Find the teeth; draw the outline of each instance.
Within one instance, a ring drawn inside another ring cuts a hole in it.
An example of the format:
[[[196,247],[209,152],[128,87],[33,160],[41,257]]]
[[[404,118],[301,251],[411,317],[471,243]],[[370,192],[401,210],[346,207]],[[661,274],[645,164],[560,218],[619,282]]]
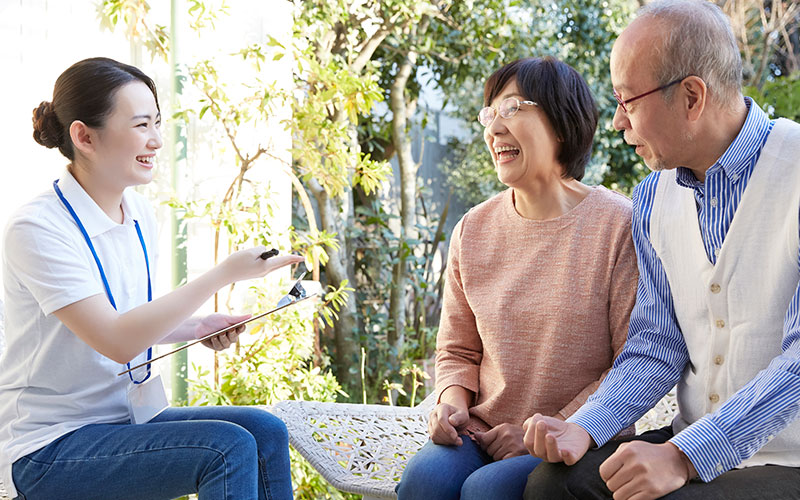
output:
[[[136,157],[137,161],[145,163],[152,163],[153,159],[153,157],[151,156],[145,156],[141,157]]]
[[[510,146],[503,146],[499,147],[495,147],[494,149],[496,153],[500,153],[508,151],[518,151],[518,148],[517,148]]]

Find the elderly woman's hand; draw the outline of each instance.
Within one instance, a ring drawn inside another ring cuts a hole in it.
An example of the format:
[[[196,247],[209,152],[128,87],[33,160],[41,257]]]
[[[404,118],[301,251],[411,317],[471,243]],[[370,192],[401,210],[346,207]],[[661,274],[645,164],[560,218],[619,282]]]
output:
[[[498,425],[486,432],[476,432],[475,437],[478,443],[485,452],[491,456],[497,461],[517,456],[527,455],[528,452],[523,441],[524,433],[522,426],[508,423],[503,423]]]
[[[465,425],[469,419],[468,409],[465,407],[461,408],[447,403],[439,403],[430,414],[428,425],[428,431],[432,441],[436,444],[445,445],[454,445],[459,446],[462,444],[462,440],[458,433],[459,428]]]

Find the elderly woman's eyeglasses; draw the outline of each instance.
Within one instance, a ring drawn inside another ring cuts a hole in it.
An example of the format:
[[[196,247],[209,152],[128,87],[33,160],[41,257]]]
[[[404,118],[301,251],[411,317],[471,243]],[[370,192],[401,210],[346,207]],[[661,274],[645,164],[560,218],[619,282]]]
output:
[[[647,96],[654,93],[665,89],[669,87],[681,82],[687,77],[683,77],[670,82],[666,84],[654,89],[639,95],[633,97],[623,101],[621,97],[615,88],[613,92],[614,97],[618,103],[625,113],[628,113],[627,105],[632,102]]]
[[[479,113],[478,118],[479,123],[484,127],[488,127],[494,120],[497,114],[506,119],[513,117],[523,104],[529,105],[538,106],[537,102],[527,100],[523,101],[513,97],[509,97],[501,101],[497,109],[493,107],[489,106],[482,108]]]

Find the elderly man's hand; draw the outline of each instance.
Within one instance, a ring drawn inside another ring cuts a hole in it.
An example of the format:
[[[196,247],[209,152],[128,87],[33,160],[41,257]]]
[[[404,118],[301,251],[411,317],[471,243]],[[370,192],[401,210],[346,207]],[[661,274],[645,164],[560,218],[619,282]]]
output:
[[[654,444],[641,441],[633,441],[621,444],[615,452],[600,465],[599,473],[616,500],[646,500],[659,498],[684,486],[690,478],[696,475],[694,467],[686,456],[673,443]]]
[[[522,427],[525,431],[524,444],[531,455],[538,457],[547,462],[563,462],[568,465],[573,465],[580,459],[593,444],[593,440],[586,430],[576,424],[565,422],[557,418],[545,416],[537,413],[525,421]]]

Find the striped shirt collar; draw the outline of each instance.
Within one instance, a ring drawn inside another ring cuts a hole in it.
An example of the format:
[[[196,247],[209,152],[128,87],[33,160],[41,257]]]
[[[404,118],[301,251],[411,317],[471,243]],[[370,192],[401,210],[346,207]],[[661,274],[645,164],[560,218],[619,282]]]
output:
[[[765,137],[769,132],[770,120],[766,113],[749,97],[744,97],[745,103],[748,109],[748,113],[742,129],[731,144],[723,154],[707,171],[707,177],[716,173],[719,169],[723,170],[732,183],[736,183],[750,164],[753,156],[759,153],[763,146]],[[694,175],[691,170],[685,167],[677,167],[676,183],[684,187],[694,188],[701,184]]]

